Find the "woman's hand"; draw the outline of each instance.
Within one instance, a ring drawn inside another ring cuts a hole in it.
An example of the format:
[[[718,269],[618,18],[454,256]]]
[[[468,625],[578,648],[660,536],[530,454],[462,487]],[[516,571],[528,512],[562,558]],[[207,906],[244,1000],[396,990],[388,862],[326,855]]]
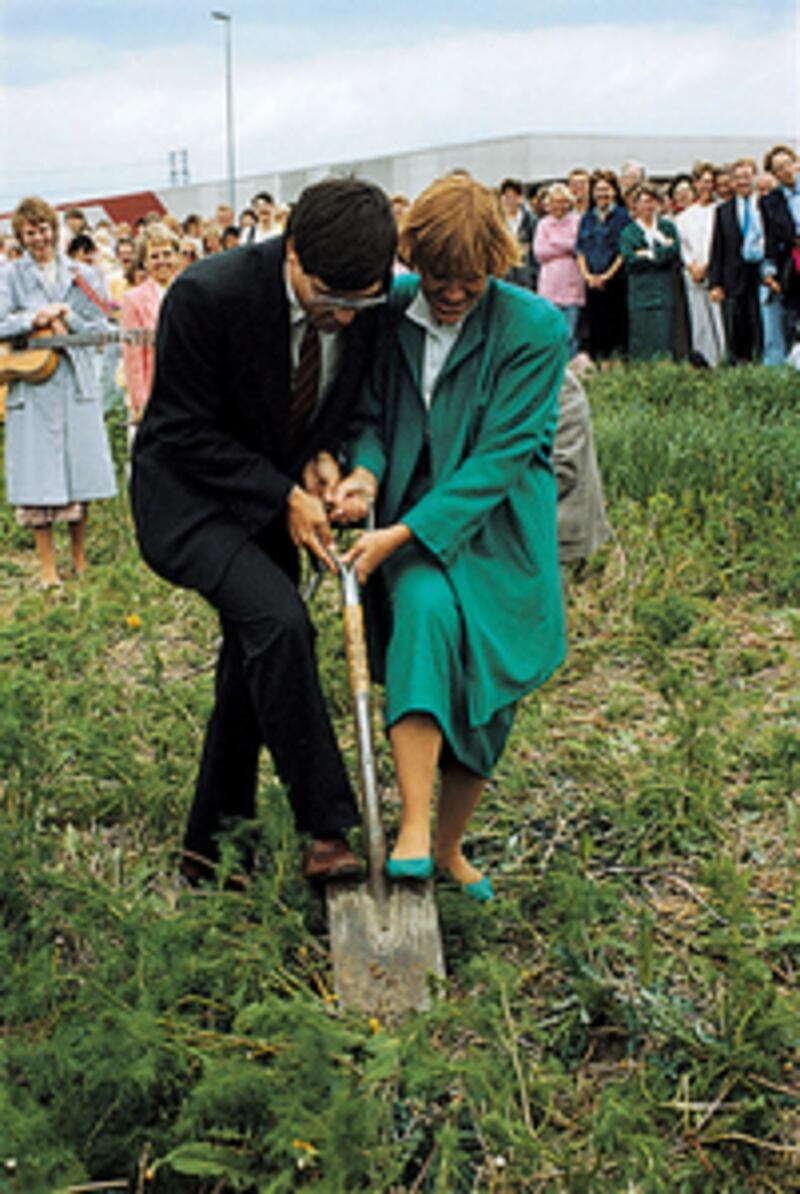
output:
[[[346,524],[362,521],[367,517],[370,507],[376,498],[378,486],[375,476],[366,468],[358,467],[335,487],[331,504],[331,517],[334,522]]]
[[[344,556],[343,561],[346,565],[355,564],[356,577],[362,586],[371,574],[378,568],[397,550],[412,538],[412,532],[402,522],[389,527],[363,533]]]

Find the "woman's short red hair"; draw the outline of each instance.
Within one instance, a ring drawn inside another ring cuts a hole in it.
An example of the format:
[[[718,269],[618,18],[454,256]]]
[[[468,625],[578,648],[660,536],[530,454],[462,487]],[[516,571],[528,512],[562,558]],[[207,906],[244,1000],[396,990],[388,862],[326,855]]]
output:
[[[398,252],[400,259],[413,270],[441,278],[466,278],[484,275],[503,276],[520,261],[519,246],[507,228],[495,193],[464,175],[451,175],[433,182],[411,205],[400,226]]]

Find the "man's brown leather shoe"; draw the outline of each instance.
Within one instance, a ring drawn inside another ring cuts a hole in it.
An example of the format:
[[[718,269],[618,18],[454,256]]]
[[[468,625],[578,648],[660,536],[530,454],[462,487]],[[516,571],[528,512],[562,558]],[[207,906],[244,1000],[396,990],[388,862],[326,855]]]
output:
[[[302,864],[303,875],[307,880],[317,882],[326,882],[330,880],[360,878],[363,873],[363,863],[351,849],[343,837],[327,839],[314,839],[304,854]]]

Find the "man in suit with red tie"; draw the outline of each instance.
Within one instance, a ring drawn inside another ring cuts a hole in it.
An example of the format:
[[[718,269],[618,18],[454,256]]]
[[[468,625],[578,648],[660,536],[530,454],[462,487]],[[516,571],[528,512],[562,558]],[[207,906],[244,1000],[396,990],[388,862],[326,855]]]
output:
[[[708,275],[711,300],[722,303],[729,361],[759,360],[761,355],[762,333],[759,303],[760,266],[764,256],[763,227],[754,188],[756,165],[751,159],[741,159],[733,165],[734,195],[716,209]]]
[[[191,883],[212,875],[218,856],[218,834],[230,822],[254,817],[258,754],[266,744],[287,791],[298,830],[311,838],[303,863],[306,878],[322,880],[356,874],[361,865],[346,843],[346,830],[358,822],[357,810],[320,690],[310,620],[297,590],[298,550],[304,548],[327,564],[332,538],[324,500],[339,478],[336,460],[369,359],[376,312],[390,282],[397,230],[387,198],[376,186],[352,179],[331,179],[305,189],[292,212],[285,235],[195,263],[173,283],[160,312],[154,385],[133,453],[131,497],[142,555],[155,571],[174,583],[200,592],[220,613],[222,632],[213,711],[207,728],[194,798],[185,835],[181,871]]]

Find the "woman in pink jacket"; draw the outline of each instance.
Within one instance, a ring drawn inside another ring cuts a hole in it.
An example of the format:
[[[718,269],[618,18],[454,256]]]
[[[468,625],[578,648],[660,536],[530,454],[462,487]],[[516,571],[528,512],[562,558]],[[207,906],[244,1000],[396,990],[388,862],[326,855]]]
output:
[[[128,397],[130,423],[135,427],[140,421],[151,390],[154,365],[154,339],[161,302],[177,268],[177,239],[167,226],[159,223],[147,225],[137,242],[137,259],[147,273],[145,281],[124,293],[121,303],[120,324],[124,331],[143,331],[141,338],[133,337],[123,343],[123,364]]]
[[[581,216],[572,209],[572,197],[566,185],[555,183],[548,190],[548,214],[538,222],[533,245],[534,254],[540,266],[538,285],[538,293],[549,300],[565,314],[569,330],[569,354],[572,358],[577,352],[577,327],[579,311],[585,304],[585,284],[577,263],[576,245]]]

